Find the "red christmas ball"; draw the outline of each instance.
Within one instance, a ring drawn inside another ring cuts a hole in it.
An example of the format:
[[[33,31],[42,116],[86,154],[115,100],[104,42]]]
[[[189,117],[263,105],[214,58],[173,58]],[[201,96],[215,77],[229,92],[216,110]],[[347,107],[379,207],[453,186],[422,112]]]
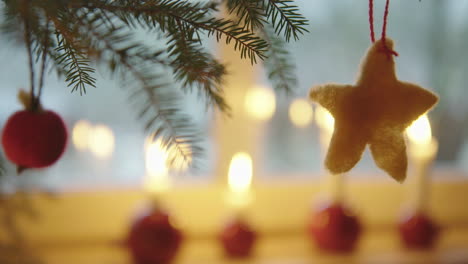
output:
[[[237,218],[229,222],[222,231],[219,238],[227,255],[232,258],[244,258],[250,256],[257,237],[256,233],[246,222],[241,219]]]
[[[59,115],[51,111],[33,111],[23,110],[15,113],[8,119],[4,127],[2,135],[2,142],[5,153],[8,159],[19,167],[28,168],[43,168],[51,165],[57,161],[63,153],[65,149],[67,140],[67,132],[65,124]]]
[[[436,224],[430,217],[423,213],[415,213],[405,216],[399,225],[400,236],[404,245],[410,249],[428,249],[433,247],[438,237],[439,232],[439,228]]]
[[[350,212],[350,211],[340,204],[333,204],[331,205],[319,210],[314,213],[310,221],[309,228],[309,233],[311,237],[316,243],[319,248],[326,251],[337,252],[347,252],[351,251],[355,248],[361,232],[361,226],[357,217]]]
[[[127,244],[134,261],[137,264],[167,264],[172,262],[180,247],[182,240],[182,233],[171,223],[169,215],[160,209],[152,209],[144,212],[140,215],[132,225],[127,240]]]

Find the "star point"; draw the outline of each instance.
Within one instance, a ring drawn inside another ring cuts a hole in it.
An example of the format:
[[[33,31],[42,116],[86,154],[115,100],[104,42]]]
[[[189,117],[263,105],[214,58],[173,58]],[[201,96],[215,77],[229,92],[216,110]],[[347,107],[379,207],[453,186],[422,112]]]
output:
[[[342,173],[351,170],[361,158],[366,145],[369,144],[372,156],[377,166],[386,172],[393,178],[400,182],[406,178],[407,163],[406,148],[403,134],[405,129],[415,120],[434,106],[439,99],[436,95],[415,84],[401,81],[397,79],[393,57],[382,51],[383,41],[379,39],[369,49],[361,64],[361,69],[359,77],[355,85],[331,84],[320,85],[312,88],[309,94],[310,99],[330,111],[335,119],[335,128],[325,161],[326,168],[333,173]],[[388,49],[393,49],[393,41],[386,37],[385,44]]]

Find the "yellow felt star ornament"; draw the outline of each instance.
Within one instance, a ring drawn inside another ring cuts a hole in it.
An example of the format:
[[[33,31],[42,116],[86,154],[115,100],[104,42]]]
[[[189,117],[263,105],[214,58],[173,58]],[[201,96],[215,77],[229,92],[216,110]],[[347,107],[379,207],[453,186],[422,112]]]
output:
[[[326,158],[325,164],[329,171],[335,174],[347,172],[360,160],[366,145],[370,144],[370,148],[375,164],[401,183],[406,177],[407,163],[406,148],[403,134],[405,129],[415,120],[434,106],[439,99],[436,95],[415,84],[398,80],[396,76],[394,59],[390,52],[393,48],[393,41],[387,38],[375,42],[369,49],[366,56],[362,61],[360,74],[355,85],[327,84],[314,87],[310,90],[310,99],[318,103],[329,111],[335,117],[335,127]]]

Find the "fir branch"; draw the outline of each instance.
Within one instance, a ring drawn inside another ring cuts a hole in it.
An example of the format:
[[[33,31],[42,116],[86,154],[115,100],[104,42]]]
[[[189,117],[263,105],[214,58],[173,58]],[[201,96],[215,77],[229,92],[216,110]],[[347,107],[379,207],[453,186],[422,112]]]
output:
[[[133,93],[133,98],[142,94],[144,99],[144,103],[138,102],[141,107],[139,118],[146,120],[145,130],[154,129],[153,138],[161,138],[166,149],[173,151],[169,161],[171,165],[182,163],[185,166],[189,165],[198,166],[194,160],[202,155],[204,150],[199,144],[199,136],[197,131],[191,122],[190,118],[182,113],[178,105],[178,96],[174,93],[172,87],[168,84],[157,81],[164,77],[160,75],[148,75],[137,69],[131,64],[122,60],[123,67],[140,83],[140,87],[137,91]],[[150,113],[149,109],[153,109],[153,114]]]
[[[36,54],[36,61],[45,65],[48,57],[53,62],[58,74],[65,74],[65,80],[74,91],[86,92],[87,86],[95,87],[94,68],[92,62],[105,63],[113,73],[120,71],[121,77],[133,80],[139,84],[134,96],[145,99],[140,116],[146,120],[147,128],[154,128],[157,135],[162,136],[173,152],[187,161],[201,149],[197,144],[198,137],[188,118],[184,116],[179,107],[179,87],[162,82],[162,75],[153,73],[157,67],[172,71],[172,76],[185,93],[194,88],[207,99],[207,104],[215,106],[223,112],[228,112],[228,107],[224,99],[222,83],[226,72],[225,67],[203,48],[202,36],[214,36],[218,42],[224,41],[240,53],[240,57],[250,59],[252,63],[268,58],[265,63],[269,72],[269,77],[274,81],[277,88],[289,91],[296,81],[293,75],[294,66],[290,62],[289,55],[279,35],[283,35],[285,40],[296,39],[306,31],[307,20],[301,15],[291,0],[218,0],[205,3],[180,0],[155,0],[141,1],[119,0],[49,0],[45,1],[27,0],[2,0],[5,4],[6,20],[2,23],[6,31],[24,33],[20,26],[26,13],[29,23],[28,33],[30,46]],[[134,35],[128,32],[136,28],[145,28],[159,39],[165,39],[166,46],[152,49],[142,41],[135,40]],[[227,1],[229,12],[239,17],[235,21],[225,18],[215,18],[218,4]],[[274,27],[268,34],[258,35],[269,25]],[[48,23],[49,19],[52,23],[49,30]]]
[[[195,24],[195,26],[204,29],[208,32],[208,35],[215,35],[218,42],[224,37],[226,44],[230,44],[234,39],[234,50],[239,50],[242,58],[249,58],[252,64],[257,63],[257,58],[261,59],[261,60],[265,59],[265,53],[268,48],[268,43],[264,40],[258,37],[256,34],[242,28],[232,21],[228,20],[212,18],[202,23]]]
[[[234,14],[238,19],[242,25],[247,28],[254,32],[256,29],[263,28],[264,23],[267,23],[265,10],[264,9],[264,0],[227,0],[227,7],[230,14]]]
[[[92,75],[95,71],[90,64],[91,62],[87,56],[82,52],[75,48],[79,44],[77,43],[73,44],[69,42],[64,38],[62,34],[57,34],[57,41],[58,45],[56,49],[57,54],[54,58],[55,62],[60,65],[65,69],[65,73],[66,75],[65,80],[68,84],[69,87],[73,86],[72,91],[73,92],[78,90],[81,95],[86,93],[86,86],[96,87],[95,83],[96,79]]]
[[[139,118],[146,120],[145,130],[153,129],[155,131],[153,135],[162,139],[167,149],[171,149],[176,155],[171,155],[170,164],[181,163],[177,160],[182,159],[184,164],[190,164],[203,153],[203,149],[199,144],[199,136],[197,131],[191,122],[189,117],[185,116],[180,109],[178,99],[173,87],[166,83],[161,83],[162,75],[154,74],[154,65],[148,60],[148,54],[141,50],[148,50],[139,44],[131,44],[120,48],[116,45],[122,45],[130,37],[117,31],[109,32],[102,34],[99,30],[99,26],[93,25],[93,23],[83,23],[82,26],[86,27],[91,47],[96,50],[100,50],[108,55],[100,54],[100,60],[104,61],[109,59],[109,63],[114,65],[113,72],[119,71],[122,81],[128,86],[133,85],[128,82],[129,78],[139,83],[131,98],[137,97],[142,94],[145,100],[143,104],[139,104],[142,109],[139,114]],[[160,52],[156,52],[154,57],[155,61],[166,63],[163,59],[159,58]],[[152,114],[150,113],[149,109],[153,109]],[[196,162],[192,164],[196,167]],[[101,23],[100,26],[106,26]]]
[[[178,30],[183,30],[186,39],[200,39],[200,30],[209,35],[215,35],[218,42],[224,36],[227,44],[234,42],[234,49],[240,51],[242,58],[249,58],[252,63],[256,63],[257,59],[265,59],[264,53],[267,47],[267,43],[252,32],[239,26],[235,23],[227,19],[218,19],[207,16],[211,10],[210,4],[208,7],[199,3],[192,3],[188,1],[166,0],[162,1],[153,1],[136,4],[132,2],[118,3],[107,5],[102,5],[90,3],[87,8],[93,9],[97,8],[111,12],[121,18],[121,20],[129,25],[139,24],[145,27],[157,28],[166,33],[172,33]],[[185,27],[184,31],[181,27]]]
[[[184,89],[198,88],[198,92],[205,96],[207,104],[214,106],[223,112],[228,113],[229,108],[224,99],[222,89],[223,77],[226,73],[225,67],[217,61],[208,53],[204,51],[198,39],[194,39],[187,31],[193,30],[181,21],[176,21],[178,26],[176,30],[172,29],[168,37],[167,48],[168,56],[167,60],[162,57],[163,51],[158,51],[152,54],[144,53],[149,48],[135,43],[131,44],[126,48],[122,48],[117,52],[128,57],[140,58],[136,63],[141,63],[148,61],[168,67],[172,68],[174,74],[174,78],[181,83]],[[118,36],[117,34],[122,27],[116,29],[108,28],[108,24],[101,22],[102,31],[110,33],[105,37],[111,40],[112,43],[117,44],[131,38],[127,35]],[[86,30],[95,32],[99,28],[94,26],[95,30],[88,29]],[[115,67],[115,62],[112,62],[111,68]]]
[[[267,5],[266,11],[268,19],[270,20],[275,30],[276,34],[284,33],[285,40],[289,42],[292,36],[295,40],[299,40],[299,34],[303,34],[306,32],[310,32],[304,27],[308,25],[308,21],[304,16],[299,13],[299,9],[296,5],[292,5],[293,0],[266,0],[268,4]]]
[[[264,62],[265,67],[267,71],[268,78],[272,81],[274,86],[276,90],[280,91],[284,91],[288,94],[292,92],[297,85],[297,77],[295,73],[295,65],[292,58],[290,53],[286,47],[285,41],[281,38],[274,34],[273,29],[266,27],[263,33],[264,38],[269,42],[270,48],[267,54],[267,58]]]
[[[57,32],[55,32],[57,45],[54,51],[49,51],[55,63],[60,70],[58,74],[65,73],[65,82],[67,82],[69,87],[72,87],[72,92],[79,91],[80,95],[85,94],[87,86],[95,87],[96,78],[94,76],[95,70],[91,65],[91,60],[87,57],[91,53],[89,48],[86,44],[86,38],[83,38],[75,25],[69,25],[70,22],[64,22],[65,18],[70,16],[75,17],[67,13],[61,13],[58,18],[51,18]],[[77,21],[85,17],[76,17]]]
[[[172,33],[172,38],[167,42],[169,55],[172,60],[171,66],[173,67],[174,75],[175,79],[182,82],[182,87],[186,89],[194,86],[198,88],[199,92],[204,94],[207,99],[207,104],[216,106],[221,112],[229,113],[229,107],[224,99],[222,86],[223,82],[223,78],[226,73],[225,67],[217,61],[209,54],[203,51],[198,40],[194,39],[185,39],[184,27],[180,25],[181,31]]]

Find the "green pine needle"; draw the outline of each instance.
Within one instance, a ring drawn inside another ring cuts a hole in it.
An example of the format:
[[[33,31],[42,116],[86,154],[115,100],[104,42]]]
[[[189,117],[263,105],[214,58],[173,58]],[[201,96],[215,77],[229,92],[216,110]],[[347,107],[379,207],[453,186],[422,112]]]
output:
[[[268,77],[273,84],[274,88],[278,91],[284,91],[289,94],[293,92],[298,83],[297,78],[295,71],[295,65],[292,60],[291,55],[288,49],[287,49],[285,41],[281,38],[274,34],[273,30],[267,27],[264,31],[264,36],[268,41],[270,45],[270,48],[267,54],[267,58],[264,62]]]
[[[82,94],[86,94],[86,86],[96,87],[95,83],[96,79],[92,76],[96,70],[90,66],[91,61],[82,50],[79,46],[79,43],[68,42],[61,34],[57,34],[57,39],[58,45],[53,58],[58,65],[65,71],[65,82],[67,82],[69,87],[73,87],[71,92],[78,91]]]
[[[266,13],[269,20],[272,24],[277,34],[284,33],[285,40],[289,42],[292,36],[295,40],[299,40],[299,34],[303,34],[306,32],[310,32],[304,27],[308,25],[307,19],[299,13],[299,10],[297,6],[292,4],[295,1],[289,0],[268,0],[267,3]]]

